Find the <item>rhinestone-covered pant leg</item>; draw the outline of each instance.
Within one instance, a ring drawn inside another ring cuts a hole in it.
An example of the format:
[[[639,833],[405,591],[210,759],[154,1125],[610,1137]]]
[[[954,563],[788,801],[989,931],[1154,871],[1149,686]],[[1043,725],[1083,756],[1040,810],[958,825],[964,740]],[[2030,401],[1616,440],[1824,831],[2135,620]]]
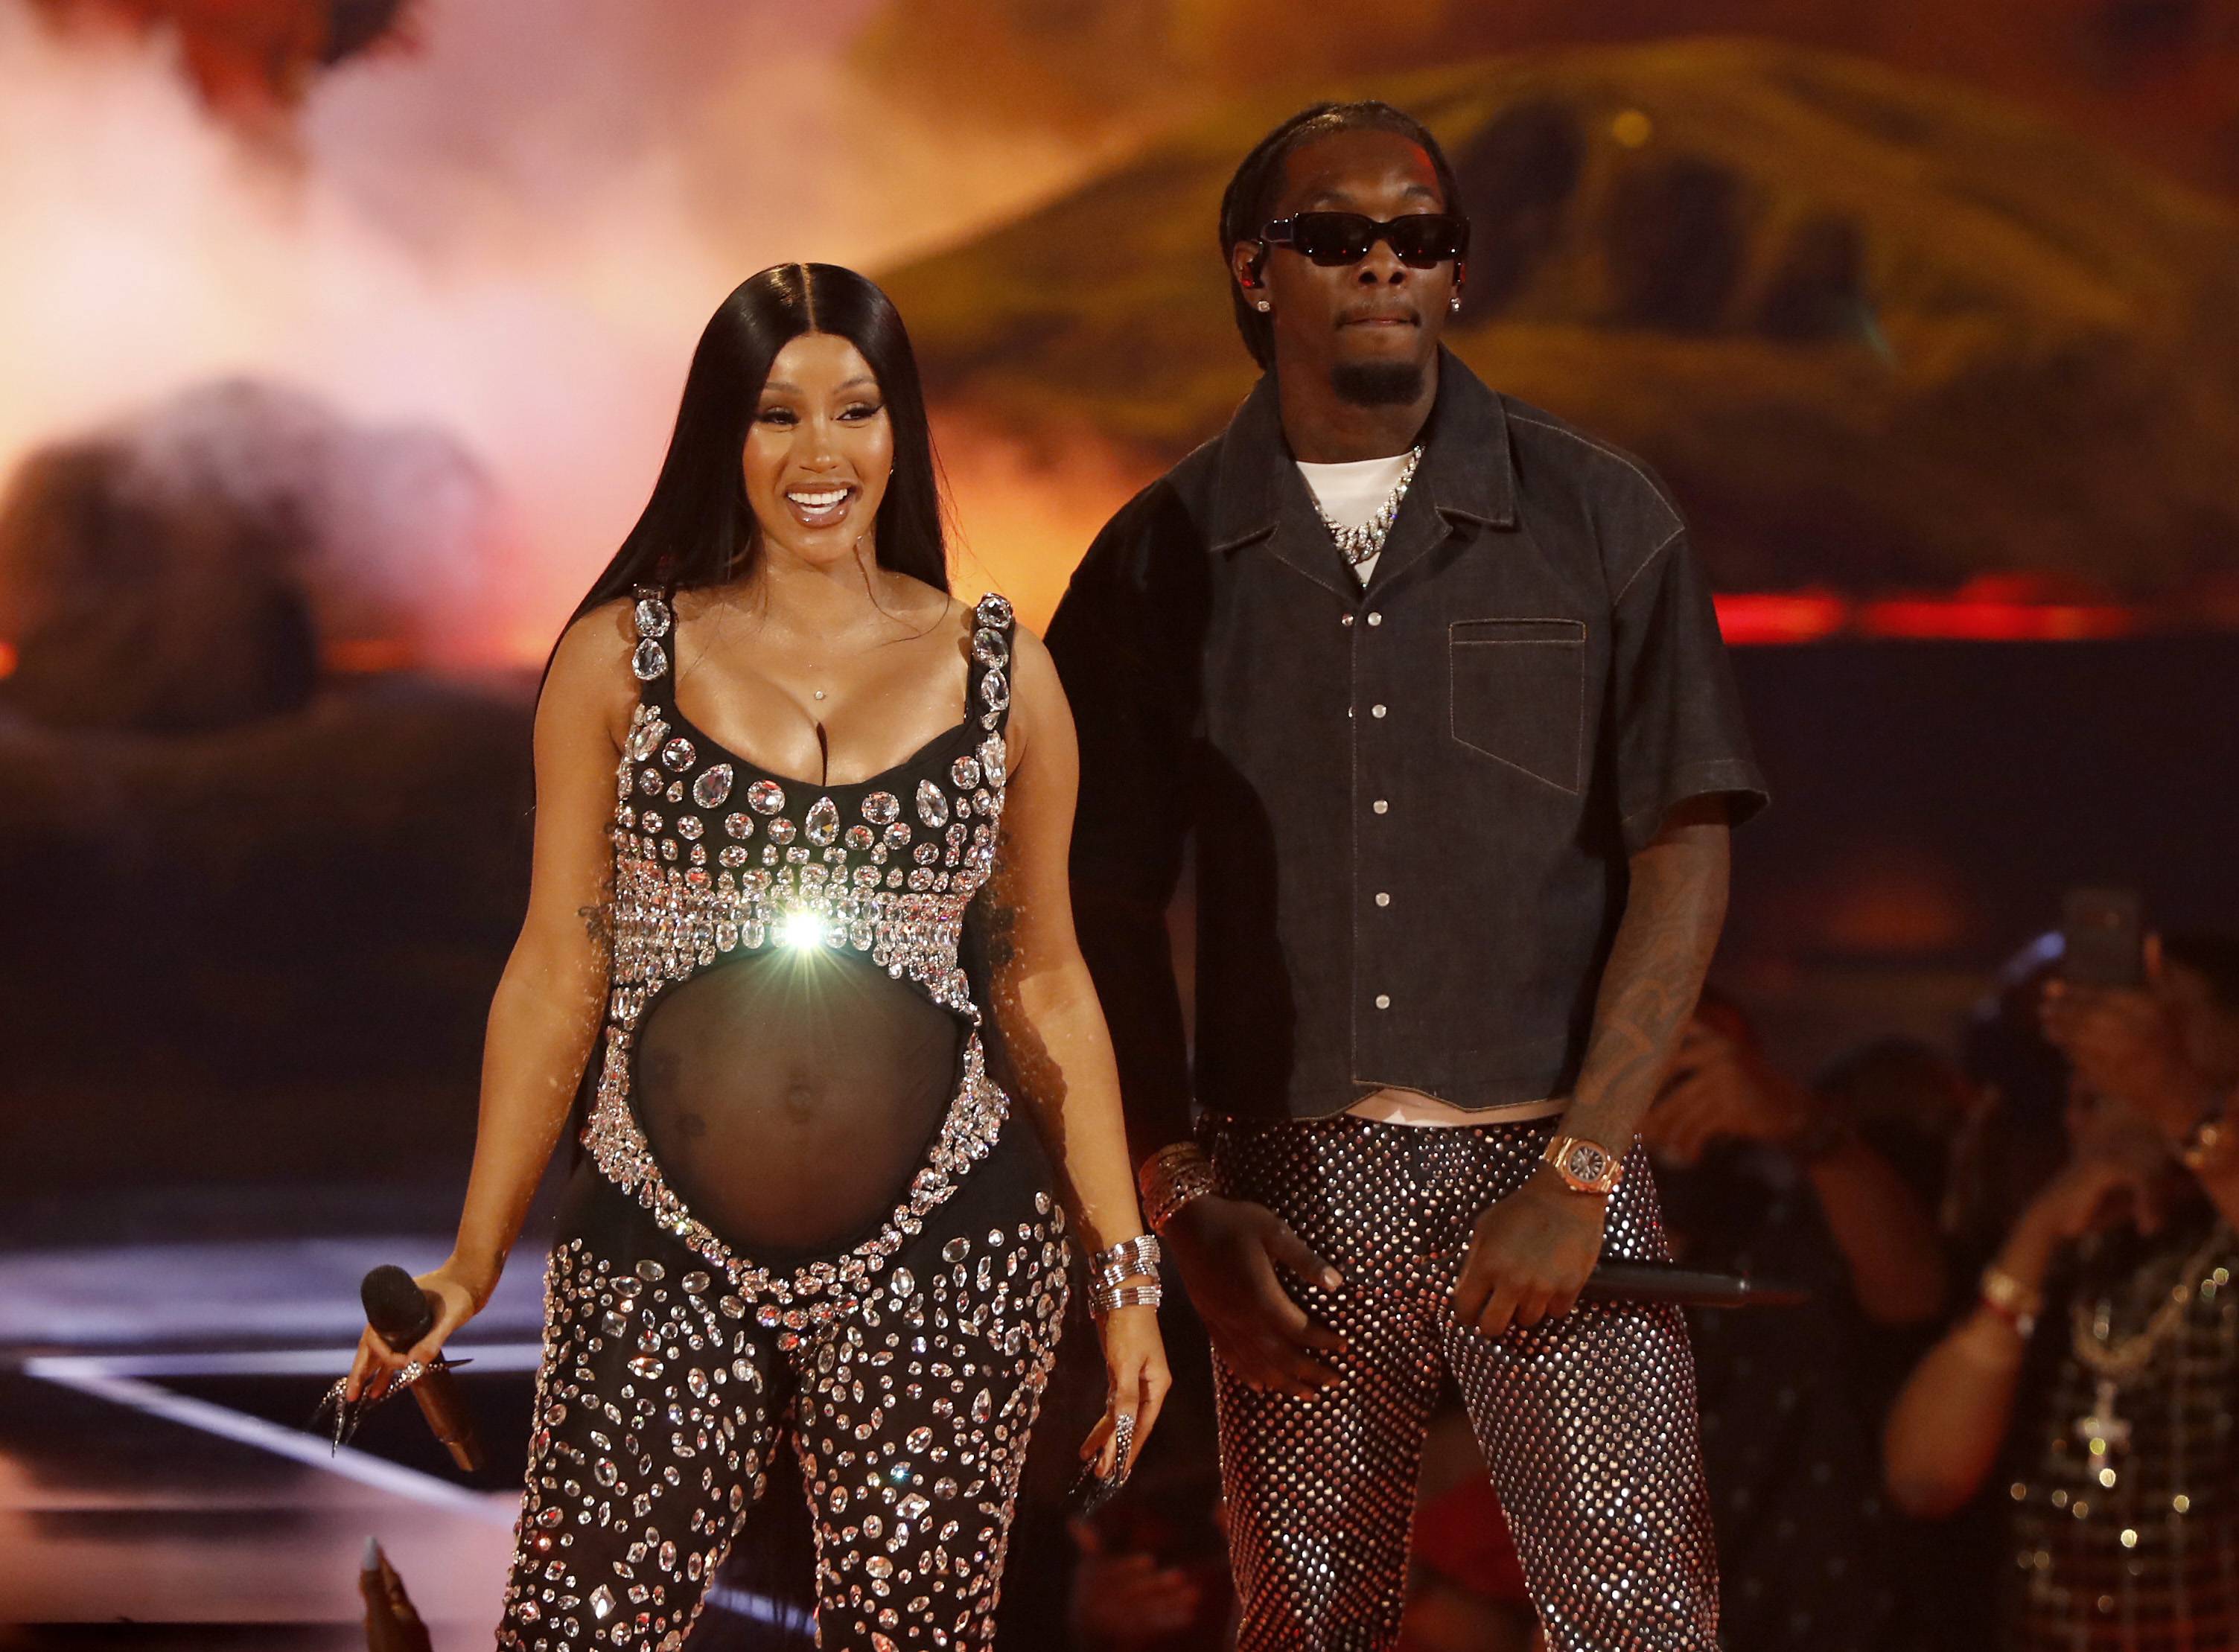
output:
[[[1067,1243],[1031,1126],[1014,1118],[993,1152],[898,1254],[862,1302],[829,1324],[801,1332],[767,1324],[694,1253],[593,1171],[579,1171],[547,1273],[548,1317],[520,1537],[498,1643],[528,1652],[616,1648],[650,1652],[681,1647],[782,1439],[801,1456],[816,1538],[819,1644],[825,1649],[979,1649],[988,1645],[1020,1471],[1063,1317]]]
[[[1717,1581],[1709,1509],[1701,1476],[1691,1360],[1678,1310],[1585,1303],[1567,1317],[1492,1340],[1454,1323],[1449,1294],[1478,1214],[1529,1178],[1553,1126],[1547,1122],[1467,1128],[1420,1128],[1341,1118],[1260,1125],[1215,1119],[1206,1131],[1224,1191],[1267,1204],[1345,1277],[1336,1292],[1285,1279],[1307,1311],[1345,1337],[1340,1385],[1306,1401],[1259,1391],[1216,1363],[1223,1472],[1242,1617],[1239,1652],[1379,1652],[1398,1642],[1421,1449],[1444,1371],[1452,1374],[1485,1451],[1552,1652],[1716,1652]],[[1634,1260],[1667,1257],[1645,1159],[1636,1148],[1609,1214],[1605,1254]]]

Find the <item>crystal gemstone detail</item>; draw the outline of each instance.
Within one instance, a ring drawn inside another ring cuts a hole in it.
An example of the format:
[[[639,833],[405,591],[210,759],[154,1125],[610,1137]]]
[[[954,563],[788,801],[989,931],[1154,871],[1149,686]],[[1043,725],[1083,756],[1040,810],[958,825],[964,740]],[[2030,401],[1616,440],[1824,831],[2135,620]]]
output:
[[[731,765],[724,763],[713,766],[696,776],[691,788],[694,799],[700,806],[711,809],[720,806],[728,799],[734,782],[734,770]]]
[[[949,805],[946,793],[930,780],[920,781],[915,799],[918,816],[928,826],[937,828],[945,825],[949,818]]]

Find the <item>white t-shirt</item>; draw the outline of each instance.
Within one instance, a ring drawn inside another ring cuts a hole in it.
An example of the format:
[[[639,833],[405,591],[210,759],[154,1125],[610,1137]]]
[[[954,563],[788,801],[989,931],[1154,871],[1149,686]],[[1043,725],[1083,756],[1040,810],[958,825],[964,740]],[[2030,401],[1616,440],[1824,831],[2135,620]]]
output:
[[[1339,527],[1359,527],[1372,520],[1406,468],[1410,454],[1404,453],[1389,457],[1333,464],[1298,463],[1299,470],[1325,514]],[[1560,1101],[1538,1101],[1477,1111],[1465,1110],[1440,1098],[1392,1086],[1360,1100],[1347,1111],[1378,1122],[1417,1125],[1475,1125],[1553,1116],[1563,1109]],[[1352,567],[1364,587],[1372,574],[1378,558],[1372,555]]]
[[[1332,464],[1298,463],[1299,470],[1326,516],[1340,527],[1363,527],[1372,518],[1408,466],[1409,454],[1404,453],[1390,457]],[[1378,558],[1371,555],[1352,568],[1364,587],[1372,575]]]

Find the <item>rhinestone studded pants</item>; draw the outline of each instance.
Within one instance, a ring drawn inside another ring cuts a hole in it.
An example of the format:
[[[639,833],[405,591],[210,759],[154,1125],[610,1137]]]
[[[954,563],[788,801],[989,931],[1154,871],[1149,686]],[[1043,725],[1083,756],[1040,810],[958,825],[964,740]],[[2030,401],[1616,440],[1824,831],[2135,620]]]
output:
[[[767,1326],[689,1251],[587,1165],[572,1187],[547,1274],[547,1325],[520,1540],[498,1643],[528,1652],[616,1648],[668,1652],[682,1645],[782,1437],[797,1452],[814,1523],[820,1645],[827,1649],[980,1649],[988,1643],[1020,1471],[1053,1355],[1065,1299],[1066,1239],[1049,1165],[1029,1122],[1013,1114],[992,1151],[894,1258],[862,1303],[827,1326],[798,1332]]]
[[[1215,1362],[1222,1456],[1234,1571],[1243,1607],[1239,1652],[1366,1652],[1394,1646],[1399,1635],[1421,1451],[1444,1372],[1453,1375],[1488,1463],[1552,1652],[1715,1652],[1717,1590],[1709,1509],[1701,1476],[1691,1360],[1678,1310],[1590,1302],[1564,1318],[1492,1339],[1456,1322],[1448,1298],[1477,1216],[1532,1173],[1552,1122],[1425,1129],[1343,1118],[1291,1124],[1210,1119],[1205,1130],[1223,1191],[1269,1206],[1345,1278],[1336,1292],[1285,1280],[1310,1314],[1345,1338],[1341,1383],[1307,1401],[1252,1390]],[[1636,1147],[1609,1213],[1605,1254],[1635,1260],[1667,1257],[1645,1159]]]

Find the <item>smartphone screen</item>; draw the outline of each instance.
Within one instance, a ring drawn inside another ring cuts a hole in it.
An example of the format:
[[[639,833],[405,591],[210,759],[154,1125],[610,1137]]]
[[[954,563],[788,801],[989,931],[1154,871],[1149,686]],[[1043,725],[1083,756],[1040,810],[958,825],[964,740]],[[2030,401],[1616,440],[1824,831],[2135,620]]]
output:
[[[2063,898],[2063,951],[2060,971],[2062,979],[2079,985],[2123,987],[2143,984],[2143,962],[2141,903],[2136,890],[2099,887],[2070,889]]]

